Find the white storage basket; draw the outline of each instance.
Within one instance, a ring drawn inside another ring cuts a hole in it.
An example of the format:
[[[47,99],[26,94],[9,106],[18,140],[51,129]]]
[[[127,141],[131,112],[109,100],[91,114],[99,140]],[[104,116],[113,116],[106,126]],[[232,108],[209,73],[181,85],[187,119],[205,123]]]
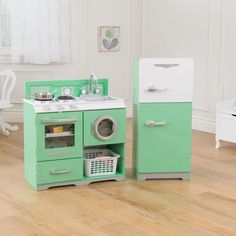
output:
[[[85,175],[88,176],[96,176],[107,175],[111,175],[116,173],[117,161],[120,156],[114,152],[108,149],[86,149],[88,150],[84,150],[84,163]]]

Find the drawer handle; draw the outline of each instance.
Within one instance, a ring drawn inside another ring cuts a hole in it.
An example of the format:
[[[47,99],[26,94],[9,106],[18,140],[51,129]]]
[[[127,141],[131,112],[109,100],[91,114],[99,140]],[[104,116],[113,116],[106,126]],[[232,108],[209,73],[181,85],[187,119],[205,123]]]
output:
[[[55,157],[60,156],[70,155],[74,153],[75,152],[71,152],[67,151],[68,152],[54,152],[48,153],[48,156],[57,156]]]
[[[70,172],[72,170],[68,169],[63,169],[65,170],[52,170],[51,169],[50,174],[55,175],[65,174]]]
[[[177,67],[180,65],[178,64],[154,64],[154,66],[168,69],[168,68]]]
[[[69,119],[51,119],[53,120],[45,119],[41,120],[41,121],[43,124],[62,123],[77,122],[80,120],[78,119],[73,119],[67,118]]]
[[[165,121],[147,121],[145,124],[146,126],[151,127],[159,126],[163,126],[167,124]]]
[[[159,87],[153,86],[149,86],[148,88],[148,92],[163,92],[167,90],[167,88],[165,87]]]

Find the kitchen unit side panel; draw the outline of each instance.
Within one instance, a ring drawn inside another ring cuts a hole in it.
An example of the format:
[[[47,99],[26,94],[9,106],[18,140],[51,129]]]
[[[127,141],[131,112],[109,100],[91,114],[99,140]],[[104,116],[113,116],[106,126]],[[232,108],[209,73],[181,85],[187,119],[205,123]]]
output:
[[[132,153],[132,163],[134,171],[137,172],[137,149],[138,131],[138,125],[137,127],[138,121],[138,110],[139,106],[138,105],[139,87],[139,60],[135,60],[134,62],[133,71],[133,139],[132,148],[133,146]]]
[[[116,153],[120,155],[119,159],[118,160],[117,166],[117,170],[115,170],[121,174],[125,175],[125,159],[126,153],[125,144],[111,144],[113,145],[108,145],[108,148],[115,152]]]
[[[176,172],[190,172],[191,146],[191,125],[192,103],[159,103],[153,104],[140,104],[138,118],[139,116],[138,127],[138,136],[137,143],[138,173]],[[151,121],[164,122],[159,126],[147,126],[145,122]]]
[[[32,106],[26,103],[24,103],[24,172],[25,178],[30,184],[36,188],[36,146],[37,148],[36,139],[35,115],[34,110]]]

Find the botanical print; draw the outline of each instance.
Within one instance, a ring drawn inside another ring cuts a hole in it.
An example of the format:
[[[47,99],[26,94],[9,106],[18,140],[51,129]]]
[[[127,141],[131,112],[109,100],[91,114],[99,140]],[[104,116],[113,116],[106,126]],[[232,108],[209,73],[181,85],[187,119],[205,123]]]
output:
[[[99,27],[98,28],[98,47],[99,51],[104,52],[119,51],[120,49],[120,27],[118,26],[101,26]]]

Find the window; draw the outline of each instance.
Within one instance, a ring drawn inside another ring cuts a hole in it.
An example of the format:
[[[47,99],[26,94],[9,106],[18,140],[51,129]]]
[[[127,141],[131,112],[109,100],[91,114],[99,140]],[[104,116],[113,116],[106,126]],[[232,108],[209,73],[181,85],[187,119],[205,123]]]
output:
[[[0,0],[0,55],[10,55],[11,40],[10,27],[10,16],[9,5],[11,0]]]

